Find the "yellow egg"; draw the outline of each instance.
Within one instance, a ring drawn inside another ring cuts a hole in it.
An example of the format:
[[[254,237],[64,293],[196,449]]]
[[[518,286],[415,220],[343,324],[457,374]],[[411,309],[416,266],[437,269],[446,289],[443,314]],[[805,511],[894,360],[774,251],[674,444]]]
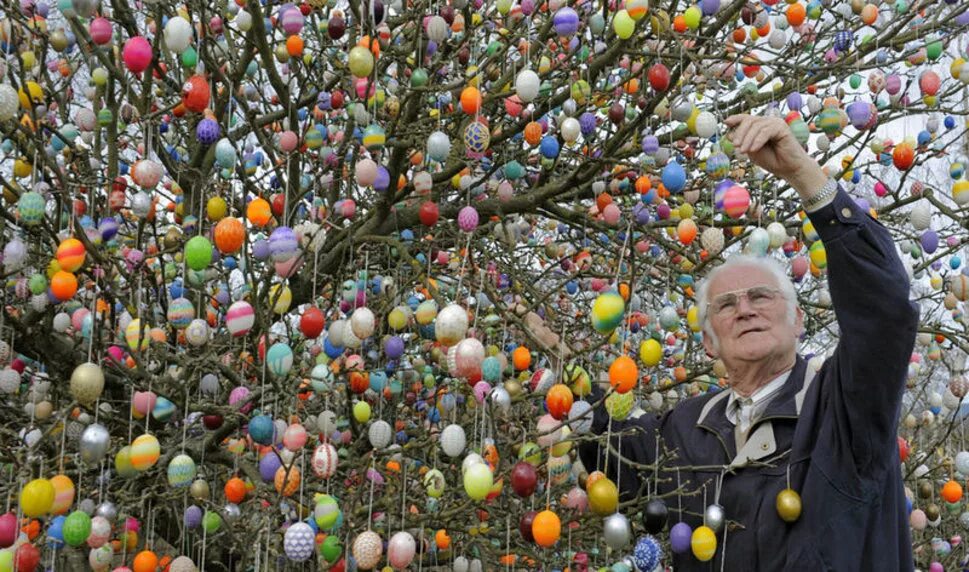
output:
[[[701,526],[694,530],[691,539],[691,548],[694,555],[700,561],[708,561],[714,556],[717,546],[717,541],[716,536],[712,529],[706,526]]]
[[[801,499],[798,493],[792,489],[788,488],[779,492],[776,498],[776,510],[783,521],[790,523],[795,522],[799,517],[801,513],[802,507]]]
[[[618,489],[613,481],[607,478],[601,478],[593,483],[588,490],[588,495],[589,505],[593,513],[602,516],[612,514],[616,509],[619,500]]]
[[[648,367],[653,367],[659,364],[662,358],[662,346],[657,340],[650,338],[641,343],[639,351],[639,357],[643,364]]]

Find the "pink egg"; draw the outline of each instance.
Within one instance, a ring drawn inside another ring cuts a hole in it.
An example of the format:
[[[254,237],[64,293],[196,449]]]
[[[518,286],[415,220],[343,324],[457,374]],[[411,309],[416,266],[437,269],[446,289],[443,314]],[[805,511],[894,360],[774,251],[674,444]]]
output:
[[[114,345],[108,348],[107,353],[110,360],[117,364],[120,364],[124,358],[124,353],[123,349],[118,346]]]
[[[123,50],[123,59],[127,68],[134,73],[140,73],[146,69],[151,62],[152,54],[152,49],[148,40],[141,36],[134,36],[125,42]]]
[[[877,196],[882,197],[886,196],[888,194],[888,190],[882,182],[879,181],[874,184],[874,192]]]
[[[154,392],[146,391],[136,391],[132,398],[132,407],[137,417],[142,418],[148,414],[154,407],[157,401],[157,397]]]
[[[474,385],[473,389],[476,399],[479,404],[484,402],[484,400],[490,392],[492,388],[487,382],[483,381],[479,381]]]
[[[293,152],[297,148],[299,141],[297,134],[290,130],[288,130],[281,133],[279,137],[279,146],[281,150],[287,153]]]
[[[739,218],[745,214],[750,204],[750,196],[747,190],[738,184],[730,187],[724,192],[723,199],[723,208],[725,213],[732,218]]]
[[[250,393],[249,389],[243,386],[239,386],[232,390],[229,397],[229,405],[234,405],[244,401],[249,397]],[[248,413],[253,408],[254,404],[249,402],[239,410],[243,413]]]
[[[303,257],[295,257],[287,261],[279,262],[275,262],[274,265],[276,272],[280,277],[287,278],[292,277],[303,265],[304,260]]]
[[[944,572],[944,568],[941,563],[937,562],[932,562],[929,567],[929,572]]]
[[[288,449],[295,452],[301,449],[306,443],[308,439],[308,435],[304,427],[299,424],[291,424],[286,429],[283,435],[283,445]]]
[[[921,531],[925,529],[927,525],[927,517],[924,511],[920,509],[916,509],[911,512],[910,517],[910,526],[915,530]]]
[[[111,41],[113,33],[113,29],[110,21],[103,17],[97,17],[89,24],[89,33],[93,42],[99,45],[106,45]]]
[[[618,223],[621,216],[621,211],[618,206],[613,203],[609,203],[604,208],[602,213],[604,221],[608,224],[612,226],[616,225]]]

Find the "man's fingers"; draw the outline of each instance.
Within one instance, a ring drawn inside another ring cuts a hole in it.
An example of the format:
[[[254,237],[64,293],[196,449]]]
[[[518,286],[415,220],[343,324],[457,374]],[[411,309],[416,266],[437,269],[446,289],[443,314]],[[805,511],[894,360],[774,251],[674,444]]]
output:
[[[734,131],[730,135],[730,140],[738,149],[742,147],[742,143],[751,126],[752,121],[744,121],[738,125]]]
[[[773,130],[764,129],[755,133],[750,139],[751,139],[747,144],[745,153],[754,153],[760,150],[774,135]]]
[[[729,127],[735,127],[746,119],[751,118],[750,114],[737,114],[729,116],[725,120],[725,124]]]

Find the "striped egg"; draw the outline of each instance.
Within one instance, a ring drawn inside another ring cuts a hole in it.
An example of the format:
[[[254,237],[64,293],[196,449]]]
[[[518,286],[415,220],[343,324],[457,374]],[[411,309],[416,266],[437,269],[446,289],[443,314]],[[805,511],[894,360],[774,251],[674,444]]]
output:
[[[195,310],[192,302],[183,296],[172,301],[169,306],[167,314],[168,320],[173,327],[177,329],[184,329],[190,324],[195,314]]]
[[[86,249],[79,239],[69,238],[60,243],[56,252],[56,258],[62,270],[70,272],[76,272],[84,263],[86,256]]]
[[[156,437],[149,434],[143,434],[135,439],[131,445],[129,453],[131,466],[137,471],[144,471],[152,467],[158,460],[160,456],[160,444]]]
[[[72,480],[67,476],[62,473],[51,478],[50,481],[54,488],[55,494],[54,501],[51,512],[56,515],[65,514],[73,503],[75,492],[75,486]]]
[[[180,454],[171,459],[167,469],[167,477],[169,485],[175,488],[181,488],[188,487],[194,480],[197,472],[196,465],[193,459],[186,454]]]
[[[232,336],[238,337],[246,335],[254,325],[255,317],[253,308],[248,302],[242,301],[237,301],[230,306],[225,316],[226,326]]]

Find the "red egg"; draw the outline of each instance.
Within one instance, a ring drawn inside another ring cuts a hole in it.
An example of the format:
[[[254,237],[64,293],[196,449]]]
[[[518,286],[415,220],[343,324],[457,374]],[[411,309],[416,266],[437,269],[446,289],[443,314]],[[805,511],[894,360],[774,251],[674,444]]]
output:
[[[657,91],[666,91],[669,87],[671,79],[669,70],[663,63],[657,63],[649,68],[648,74],[648,80],[652,88]]]
[[[204,77],[200,75],[195,75],[188,79],[182,88],[182,103],[188,110],[197,113],[203,112],[208,106],[210,99],[210,86]]]
[[[536,491],[538,476],[535,467],[529,463],[524,461],[520,461],[513,467],[511,475],[511,485],[516,494],[522,498],[526,498],[532,495]],[[532,527],[529,526],[529,532]]]
[[[314,306],[309,306],[303,313],[300,319],[300,331],[309,339],[316,339],[321,333],[324,327],[325,323],[324,315],[319,309]]]
[[[532,526],[537,513],[536,511],[532,510],[527,512],[521,517],[519,525],[519,530],[523,538],[529,543],[534,541],[534,538],[532,530]]]
[[[426,201],[420,206],[419,213],[419,218],[421,223],[426,226],[433,226],[437,223],[439,216],[439,207],[432,201]]]

